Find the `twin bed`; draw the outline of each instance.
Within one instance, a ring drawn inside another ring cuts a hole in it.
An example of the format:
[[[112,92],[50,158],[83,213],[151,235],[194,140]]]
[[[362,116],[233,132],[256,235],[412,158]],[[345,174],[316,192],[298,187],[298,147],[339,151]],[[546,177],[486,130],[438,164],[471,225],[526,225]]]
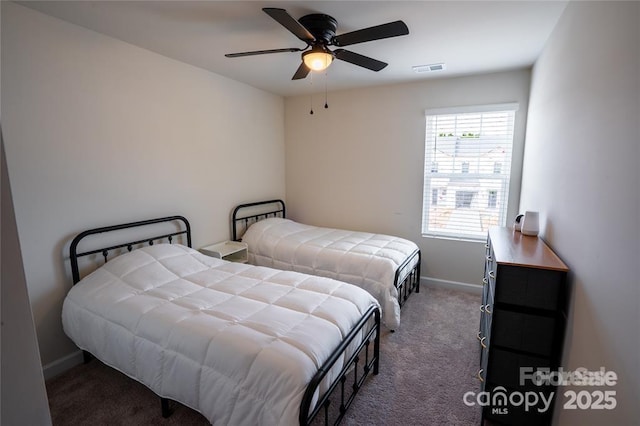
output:
[[[332,278],[352,284],[365,289],[376,298],[382,308],[383,321],[389,329],[394,330],[400,325],[400,308],[412,292],[419,292],[419,285],[421,253],[417,245],[409,240],[393,236],[320,227],[298,223],[286,218],[286,208],[283,200],[269,200],[238,205],[231,214],[232,239],[248,244],[249,263],[253,264]]]
[[[420,251],[398,239],[322,228],[310,229],[284,218],[284,203],[276,199],[279,210],[239,216],[238,212],[265,207],[275,201],[239,205],[233,212],[233,237],[248,242],[251,264],[235,263],[209,257],[191,248],[191,229],[186,217],[174,216],[93,229],[80,233],[70,244],[70,259],[74,285],[64,300],[62,318],[64,330],[90,360],[90,355],[147,386],[160,397],[163,417],[169,416],[171,399],[198,411],[214,424],[338,424],[369,374],[378,374],[381,311],[394,313],[385,319],[390,328],[397,326],[394,302],[398,307],[419,284]],[[105,264],[90,272],[79,264],[82,257],[94,263],[101,255]],[[268,234],[283,225],[278,238]],[[96,239],[109,242],[96,247]],[[347,283],[349,278],[364,289]],[[287,235],[294,243],[286,243]],[[162,234],[155,230],[162,225]]]
[[[214,424],[302,424],[339,422],[368,375],[378,373],[380,328],[380,309],[378,303],[366,292],[349,284],[326,278],[226,261],[206,256],[192,249],[189,223],[184,217],[174,216],[88,230],[78,235],[70,245],[70,258],[74,284],[63,304],[62,321],[65,332],[90,359],[89,354],[143,384],[160,396],[163,416],[170,415],[169,400],[175,400],[201,413]],[[87,269],[78,259],[87,257],[93,262],[104,256],[104,264],[81,279],[81,270]],[[110,243],[98,248],[84,249],[98,234]],[[171,230],[147,236],[149,228],[161,224]],[[123,230],[132,231],[135,239],[119,240]]]

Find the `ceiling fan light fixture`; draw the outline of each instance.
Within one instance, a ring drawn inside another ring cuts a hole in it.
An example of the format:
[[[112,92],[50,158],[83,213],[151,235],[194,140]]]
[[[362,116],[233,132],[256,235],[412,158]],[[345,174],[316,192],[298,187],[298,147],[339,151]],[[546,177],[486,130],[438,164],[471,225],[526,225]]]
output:
[[[302,54],[302,59],[304,63],[310,70],[317,71],[322,71],[329,67],[333,60],[333,54],[329,51],[323,48],[315,48]]]

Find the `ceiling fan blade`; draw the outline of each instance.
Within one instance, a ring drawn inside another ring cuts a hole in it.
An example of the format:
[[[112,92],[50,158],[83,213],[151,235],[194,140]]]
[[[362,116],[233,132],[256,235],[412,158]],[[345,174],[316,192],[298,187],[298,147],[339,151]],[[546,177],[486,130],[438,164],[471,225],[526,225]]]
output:
[[[290,15],[286,10],[277,8],[263,8],[262,10],[279,23],[301,40],[308,44],[311,42],[315,41],[315,37],[301,24]]]
[[[377,72],[385,68],[388,64],[363,55],[358,54],[353,52],[342,49],[337,49],[333,52],[336,58]]]
[[[302,79],[306,78],[310,71],[310,69],[302,62],[300,65],[291,80],[295,80]]]
[[[242,52],[235,53],[225,54],[225,57],[231,58],[249,56],[266,54],[286,52],[295,52],[302,51],[305,49],[295,48],[284,48],[282,49],[278,49],[262,50]]]
[[[345,46],[381,39],[410,34],[408,28],[404,22],[400,20],[355,31],[336,36],[333,40],[333,45],[338,46]]]

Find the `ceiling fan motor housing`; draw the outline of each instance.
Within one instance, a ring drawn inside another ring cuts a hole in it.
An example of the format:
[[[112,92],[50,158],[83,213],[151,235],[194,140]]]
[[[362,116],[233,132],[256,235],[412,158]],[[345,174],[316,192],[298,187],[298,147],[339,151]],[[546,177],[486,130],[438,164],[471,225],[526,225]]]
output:
[[[337,26],[337,21],[331,16],[324,14],[310,14],[302,17],[297,21],[302,25],[316,38],[316,42],[321,42],[324,46],[331,44],[332,41],[336,34]]]

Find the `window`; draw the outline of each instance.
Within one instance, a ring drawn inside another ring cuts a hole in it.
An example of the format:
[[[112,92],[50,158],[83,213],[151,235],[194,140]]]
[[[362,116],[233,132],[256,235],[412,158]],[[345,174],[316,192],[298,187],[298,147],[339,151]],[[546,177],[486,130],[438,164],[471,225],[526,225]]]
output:
[[[473,191],[456,191],[456,209],[463,208],[471,208],[472,201],[475,194]]]
[[[426,129],[424,175],[422,235],[479,240],[484,240],[489,226],[505,225],[507,208],[515,113],[518,108],[517,104],[502,104],[473,107],[450,108],[426,111]],[[439,194],[436,201],[434,194]]]
[[[489,190],[491,191],[488,191],[488,202],[487,207],[491,209],[495,209],[497,206],[497,191],[493,190]]]

